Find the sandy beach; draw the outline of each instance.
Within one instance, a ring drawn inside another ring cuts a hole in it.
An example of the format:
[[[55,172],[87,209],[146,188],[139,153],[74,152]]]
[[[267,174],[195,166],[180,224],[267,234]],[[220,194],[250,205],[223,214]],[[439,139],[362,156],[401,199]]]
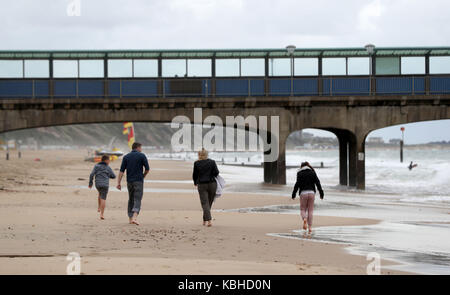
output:
[[[201,210],[198,194],[191,183],[192,163],[181,161],[150,160],[151,171],[147,179],[140,218],[141,226],[129,225],[126,214],[127,192],[111,190],[108,196],[105,220],[100,220],[97,211],[97,191],[87,189],[88,179],[93,163],[83,161],[86,150],[74,151],[24,151],[21,160],[13,153],[10,161],[5,161],[5,151],[0,153],[0,274],[66,274],[67,254],[71,252],[81,253],[81,274],[325,274],[366,274],[367,261],[366,257],[349,254],[344,245],[275,237],[267,234],[289,232],[300,227],[299,215],[272,213],[246,213],[219,211],[225,209],[274,205],[293,204],[289,196],[280,196],[264,194],[227,193],[214,204],[214,227],[202,227]],[[357,218],[315,216],[315,227],[376,224],[378,220]],[[398,274],[403,272],[382,268],[382,274]],[[121,160],[110,163],[117,175]],[[395,263],[382,260],[382,266]],[[117,183],[113,180],[110,187]]]

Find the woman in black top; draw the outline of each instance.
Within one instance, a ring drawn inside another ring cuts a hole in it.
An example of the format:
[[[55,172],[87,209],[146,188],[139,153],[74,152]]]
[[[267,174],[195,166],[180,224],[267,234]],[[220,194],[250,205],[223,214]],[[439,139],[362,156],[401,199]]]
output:
[[[204,149],[198,152],[199,159],[194,163],[193,174],[193,180],[194,184],[197,188],[199,193],[201,205],[203,210],[203,225],[212,226],[211,208],[215,197],[217,188],[217,184],[215,178],[219,175],[219,171],[216,164],[214,160],[208,158],[208,152]]]
[[[312,166],[307,162],[303,162],[300,169],[297,174],[297,180],[295,184],[294,189],[292,193],[292,199],[296,198],[297,190],[300,194],[300,210],[301,216],[303,220],[303,229],[307,231],[307,225],[309,228],[308,234],[312,234],[312,226],[314,203],[316,188],[317,187],[318,191],[322,200],[324,196],[320,181],[317,176]]]

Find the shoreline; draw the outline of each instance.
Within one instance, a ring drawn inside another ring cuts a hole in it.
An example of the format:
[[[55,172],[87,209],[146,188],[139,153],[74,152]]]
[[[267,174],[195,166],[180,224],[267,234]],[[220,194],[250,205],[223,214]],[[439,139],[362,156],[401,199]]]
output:
[[[83,162],[83,152],[47,151],[33,153],[27,152],[22,159],[0,160],[6,169],[0,172],[0,223],[2,243],[0,247],[0,274],[65,274],[67,263],[65,253],[79,252],[82,258],[82,274],[206,274],[323,274],[365,274],[367,263],[365,257],[346,253],[347,246],[271,237],[266,234],[276,232],[289,232],[299,228],[299,217],[291,214],[273,214],[269,219],[265,213],[251,214],[213,211],[214,225],[211,229],[201,226],[201,210],[197,194],[189,182],[191,175],[191,163],[178,161],[152,160],[149,181],[144,184],[150,188],[177,188],[193,191],[179,193],[165,192],[145,194],[139,227],[126,224],[125,208],[127,197],[126,193],[111,191],[108,197],[105,222],[98,220],[96,209],[96,192],[69,187],[73,185],[85,185],[93,163]],[[292,205],[290,198],[254,193],[229,192],[214,205],[214,210],[277,205]],[[360,218],[324,216],[317,215],[314,222],[315,227],[372,224],[379,221]],[[405,274],[406,272],[382,268],[382,274]],[[49,255],[52,257],[4,257],[12,255]],[[115,172],[121,161],[116,161],[110,165]],[[382,260],[382,266],[393,263]],[[42,160],[36,163],[33,159],[38,157]],[[177,180],[185,182],[175,184],[171,182]]]

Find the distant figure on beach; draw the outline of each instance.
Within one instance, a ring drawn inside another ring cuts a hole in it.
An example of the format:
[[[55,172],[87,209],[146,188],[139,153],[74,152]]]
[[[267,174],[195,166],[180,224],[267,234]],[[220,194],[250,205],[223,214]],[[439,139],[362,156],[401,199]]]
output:
[[[417,167],[418,165],[419,164],[414,164],[413,161],[411,161],[409,166],[408,167],[408,168],[411,172],[412,169]]]
[[[300,209],[301,217],[303,221],[303,229],[306,230],[308,225],[308,233],[311,234],[312,232],[312,228],[313,214],[315,194],[317,188],[320,194],[320,198],[323,199],[324,195],[321,185],[320,181],[317,176],[312,166],[307,162],[302,162],[300,168],[297,174],[297,178],[292,194],[292,199],[296,198],[297,190],[300,194]]]
[[[118,180],[117,189],[121,190],[121,180],[126,169],[127,172],[127,187],[129,196],[128,205],[128,211],[129,223],[132,224],[139,225],[137,218],[140,212],[144,186],[144,179],[149,172],[149,164],[146,155],[142,151],[142,144],[135,142],[132,146],[132,151],[123,157],[121,165]]]
[[[106,205],[106,200],[109,188],[109,178],[114,179],[116,176],[113,171],[109,166],[110,160],[109,156],[104,155],[99,163],[95,165],[90,175],[89,180],[89,188],[92,189],[94,182],[95,177],[95,186],[98,192],[98,211],[100,214],[100,219],[104,221],[104,212]]]
[[[214,160],[208,158],[208,152],[204,149],[198,152],[198,160],[194,163],[193,172],[193,179],[194,185],[198,190],[201,204],[203,211],[203,225],[206,226],[211,227],[212,225],[211,208],[216,194],[217,188],[217,184],[215,178],[219,175],[219,171],[216,164]]]

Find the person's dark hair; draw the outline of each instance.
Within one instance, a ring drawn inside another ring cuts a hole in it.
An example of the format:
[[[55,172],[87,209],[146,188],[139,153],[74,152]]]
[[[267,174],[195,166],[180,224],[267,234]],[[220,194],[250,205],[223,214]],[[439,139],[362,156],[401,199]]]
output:
[[[135,142],[134,144],[133,142],[132,149],[133,150],[134,150],[142,146],[142,144],[137,142]]]
[[[310,163],[306,161],[301,163],[300,168],[308,167],[313,171],[315,172],[314,168],[309,164]]]
[[[101,159],[102,162],[109,160],[111,158],[107,155],[103,155]]]

